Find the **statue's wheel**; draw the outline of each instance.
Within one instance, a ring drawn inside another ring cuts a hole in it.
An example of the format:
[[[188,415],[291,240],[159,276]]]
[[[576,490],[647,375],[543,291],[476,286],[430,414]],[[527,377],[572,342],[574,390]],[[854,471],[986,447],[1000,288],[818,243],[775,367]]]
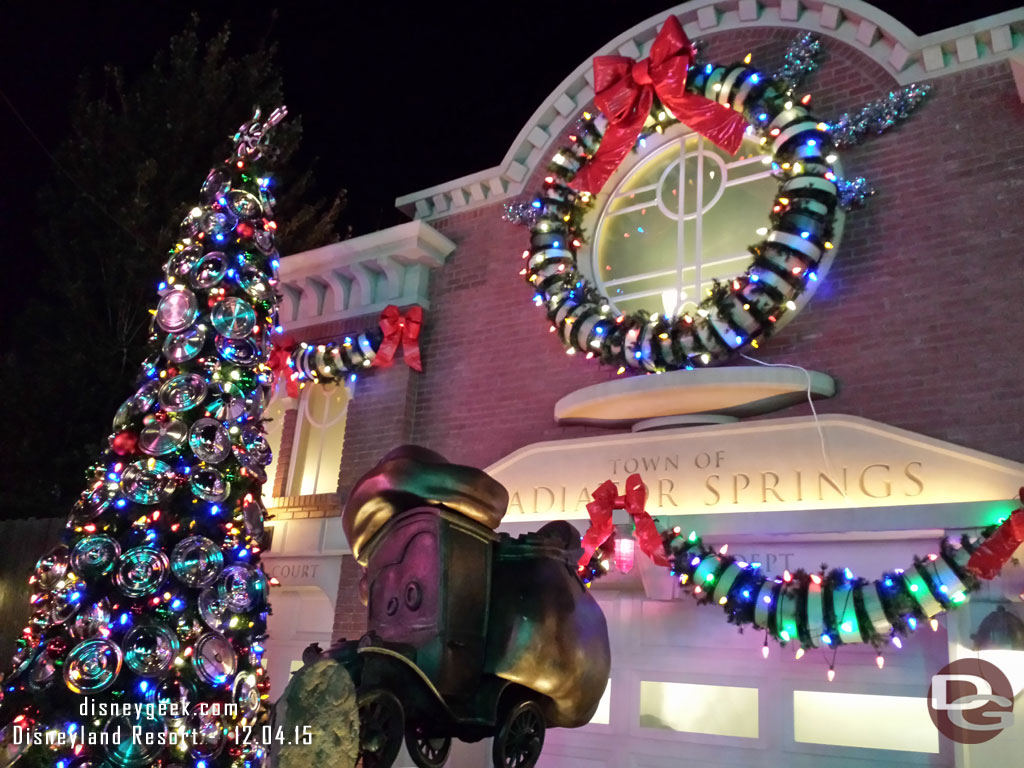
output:
[[[405,741],[410,757],[418,768],[443,768],[449,756],[452,742],[451,737],[430,735],[421,725],[412,725],[406,730]]]
[[[402,744],[404,729],[404,714],[400,701],[391,693],[379,687],[359,692],[358,697],[359,729],[359,754],[362,768],[391,768],[398,755]]]
[[[493,764],[495,768],[533,768],[540,756],[543,746],[546,726],[543,714],[537,703],[526,699],[510,709],[494,737],[492,751]]]

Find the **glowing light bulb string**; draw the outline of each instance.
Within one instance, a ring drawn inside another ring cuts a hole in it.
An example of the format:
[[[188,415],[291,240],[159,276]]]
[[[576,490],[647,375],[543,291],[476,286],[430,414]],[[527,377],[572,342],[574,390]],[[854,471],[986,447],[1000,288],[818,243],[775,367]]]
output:
[[[969,594],[978,589],[981,580],[994,578],[1024,540],[1024,507],[974,536],[966,534],[941,540],[937,553],[915,558],[909,568],[891,570],[872,582],[857,576],[848,568],[812,573],[786,570],[781,578],[762,573],[760,563],[747,563],[727,554],[728,545],[715,549],[704,543],[694,530],[685,537],[679,528],[658,532],[644,508],[647,491],[639,474],[627,478],[635,520],[647,520],[660,535],[663,551],[652,555],[649,546],[640,546],[656,564],[667,565],[682,587],[689,587],[697,602],[720,604],[732,624],[754,626],[784,646],[793,641],[806,650],[827,646],[833,651],[828,678],[833,679],[838,646],[869,642],[880,652],[888,643],[902,649],[901,636],[909,635],[925,620],[936,630],[938,616],[967,602]],[[610,569],[612,560],[604,552],[615,534],[605,502],[588,504],[593,524],[583,537],[588,546],[579,566],[580,577],[588,585]],[[617,492],[611,480],[601,485],[601,496],[610,498]],[[652,531],[644,530],[643,540],[649,545]]]
[[[334,341],[318,344],[299,343],[287,338],[278,340],[268,363],[269,367],[285,379],[288,397],[297,398],[300,390],[307,382],[329,383],[347,378],[353,382],[358,371],[373,367],[386,367],[391,365],[400,346],[406,363],[413,370],[422,371],[419,337],[422,330],[424,313],[422,307],[414,305],[404,313],[395,305],[388,305],[381,313],[378,326]]]

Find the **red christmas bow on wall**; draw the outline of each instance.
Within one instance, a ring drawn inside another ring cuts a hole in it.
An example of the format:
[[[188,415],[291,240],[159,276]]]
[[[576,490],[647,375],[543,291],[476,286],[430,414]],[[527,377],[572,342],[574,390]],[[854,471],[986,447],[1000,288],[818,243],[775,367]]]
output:
[[[421,306],[413,306],[403,315],[395,305],[389,305],[381,312],[380,325],[384,337],[373,361],[374,366],[386,367],[391,365],[400,342],[403,350],[403,355],[407,365],[417,371],[422,371],[421,355],[418,340],[422,328],[423,310]]]
[[[653,520],[645,510],[647,492],[639,474],[632,474],[627,479],[624,495],[619,495],[615,483],[610,480],[605,481],[592,493],[593,501],[586,505],[592,523],[582,539],[583,554],[578,562],[581,567],[586,566],[595,551],[614,533],[613,509],[625,509],[633,519],[636,537],[641,549],[656,564],[668,567],[669,562],[665,554],[662,538]]]
[[[988,580],[995,578],[1009,559],[1024,540],[1024,509],[1017,509],[999,527],[970,557],[966,568],[981,578]],[[1020,488],[1021,501],[1024,502],[1024,488]]]
[[[406,363],[415,370],[422,371],[421,355],[418,342],[423,320],[423,309],[419,306],[412,306],[404,316],[395,305],[389,305],[381,312],[379,323],[383,336],[373,359],[373,366],[384,367],[392,365],[397,348],[401,345]],[[294,365],[297,345],[291,337],[277,340],[273,350],[268,357],[267,365],[273,370],[275,377],[285,376],[287,396],[294,399],[299,396],[301,375]],[[335,342],[325,346],[332,347]]]
[[[289,398],[298,398],[300,389],[297,373],[289,364],[289,360],[296,346],[294,340],[288,336],[273,343],[273,349],[268,358],[267,364],[274,372],[275,380],[281,376],[285,376],[286,388],[286,393]]]
[[[669,16],[652,45],[650,57],[639,62],[623,56],[598,56],[593,59],[595,105],[609,118],[609,124],[596,153],[569,184],[576,189],[598,193],[634,145],[651,110],[654,94],[684,124],[731,154],[739,148],[746,125],[741,114],[711,99],[686,91],[687,72],[693,57],[692,46],[676,16]]]

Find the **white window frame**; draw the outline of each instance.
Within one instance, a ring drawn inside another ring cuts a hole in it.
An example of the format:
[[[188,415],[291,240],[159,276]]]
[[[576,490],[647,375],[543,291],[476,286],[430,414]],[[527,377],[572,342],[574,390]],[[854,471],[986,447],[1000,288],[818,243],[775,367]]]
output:
[[[647,136],[645,148],[628,156],[605,185],[605,190],[612,190],[609,194],[602,193],[597,199],[597,204],[584,218],[583,229],[594,234],[588,237],[579,252],[577,261],[584,275],[607,299],[616,312],[621,312],[615,301],[662,294],[663,290],[650,290],[614,295],[615,284],[670,274],[679,274],[676,291],[684,280],[679,270],[686,254],[681,252],[685,245],[681,233],[677,237],[676,268],[669,270],[662,270],[604,281],[599,267],[598,248],[602,228],[610,202],[640,166],[673,144],[680,145],[681,162],[685,162],[685,141],[695,133],[682,124],[677,124],[667,129],[664,133]],[[836,208],[832,240],[837,247],[825,252],[817,270],[817,281],[811,281],[795,301],[796,310],[787,311],[775,326],[776,333],[793,319],[814,295],[828,273],[843,235],[846,213],[840,208]],[[751,231],[750,245],[758,240],[757,228],[770,226],[771,205],[766,205],[763,210],[750,211],[749,220]],[[705,295],[700,276],[700,266],[714,266],[721,261],[703,263],[696,268],[683,266],[684,270],[694,270],[694,277],[686,282],[696,288],[696,295],[690,295],[684,302],[676,301],[677,308],[692,300],[698,305]],[[698,157],[715,156],[713,152],[704,152],[705,139],[698,136]],[[832,164],[837,177],[844,176],[841,158]],[[771,155],[763,155],[736,162],[759,163]],[[752,257],[744,252],[742,266],[736,273],[741,274]],[[684,214],[677,218],[681,229],[685,220],[693,219],[693,214]],[[696,246],[699,254],[702,237],[698,228]],[[766,166],[759,178],[771,175],[770,167]],[[703,179],[702,166],[697,182]],[[723,193],[729,181],[720,187]],[[717,202],[718,196],[704,210]],[[678,210],[683,210],[682,199]],[[702,189],[696,194],[702,198]],[[655,311],[664,314],[661,308]]]
[[[340,383],[334,386],[341,386],[346,390],[348,400],[342,413],[329,422],[319,422],[315,424],[308,418],[310,393],[316,388],[324,385],[317,383],[313,383],[303,388],[300,392],[296,412],[296,421],[285,489],[285,496],[316,495],[316,491],[312,494],[302,494],[296,486],[296,481],[303,478],[296,476],[300,446],[310,425],[322,428],[330,427],[342,418],[347,418],[347,413],[354,391],[346,384]],[[319,482],[320,474],[322,470],[321,461],[317,461],[317,473],[313,483],[314,490]],[[340,465],[335,471],[336,475],[340,469]],[[325,401],[325,410],[327,405]]]
[[[702,268],[728,262],[739,261],[741,273],[749,261],[749,254],[745,252],[704,264],[700,257],[703,244],[703,214],[715,206],[729,187],[772,177],[770,168],[738,178],[730,177],[729,170],[752,165],[763,165],[762,155],[725,162],[709,148],[707,140],[697,134],[697,148],[692,152],[687,149],[688,140],[696,134],[685,131],[636,163],[621,177],[605,203],[598,219],[591,256],[591,269],[602,291],[615,307],[616,301],[663,295],[664,290],[644,290],[614,295],[610,289],[639,280],[676,275],[675,291],[678,298],[686,290],[686,303],[698,304],[711,281],[701,279]],[[605,224],[615,217],[644,208],[657,208],[662,215],[677,222],[675,267],[605,280],[601,278],[598,247]],[[714,162],[725,179],[709,202],[690,213],[685,213],[686,197],[685,175],[680,174],[677,212],[673,212],[666,206],[661,193],[667,176],[675,168],[684,169],[691,156],[697,160],[695,197],[697,201],[703,200],[704,162]],[[678,151],[677,159],[669,162],[655,183],[623,192],[622,188],[633,178],[634,172],[642,165],[654,161],[661,155],[670,155],[674,146]],[[631,205],[609,212],[612,203],[624,197],[654,191],[654,200]],[[695,223],[695,257],[692,264],[687,265],[686,240],[683,228],[688,220]],[[685,278],[688,272],[693,272],[691,279]],[[684,303],[676,299],[677,308]]]

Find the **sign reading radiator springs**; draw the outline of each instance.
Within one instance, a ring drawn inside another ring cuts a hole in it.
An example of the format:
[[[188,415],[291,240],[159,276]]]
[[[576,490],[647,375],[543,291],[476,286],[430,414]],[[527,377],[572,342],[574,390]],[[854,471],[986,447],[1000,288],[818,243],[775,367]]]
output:
[[[1024,478],[1024,465],[860,418],[847,416],[823,416],[817,425],[812,417],[803,417],[537,443],[518,450],[486,469],[510,491],[508,522],[560,519],[584,519],[592,491],[607,478],[620,479],[639,471],[648,485],[650,512],[663,515],[724,514],[744,512],[879,507],[1013,499]]]

